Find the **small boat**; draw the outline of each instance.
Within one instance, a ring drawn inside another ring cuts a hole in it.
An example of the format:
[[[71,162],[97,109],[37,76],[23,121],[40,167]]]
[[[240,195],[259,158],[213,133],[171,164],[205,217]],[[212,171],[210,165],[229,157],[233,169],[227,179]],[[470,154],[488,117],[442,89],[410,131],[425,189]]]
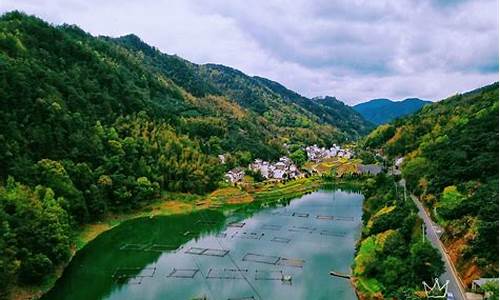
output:
[[[282,284],[284,284],[291,285],[292,283],[292,276],[290,275],[282,275],[281,280]]]
[[[329,274],[332,276],[344,278],[349,279],[351,278],[351,275],[349,274],[343,273],[332,271],[331,270]]]

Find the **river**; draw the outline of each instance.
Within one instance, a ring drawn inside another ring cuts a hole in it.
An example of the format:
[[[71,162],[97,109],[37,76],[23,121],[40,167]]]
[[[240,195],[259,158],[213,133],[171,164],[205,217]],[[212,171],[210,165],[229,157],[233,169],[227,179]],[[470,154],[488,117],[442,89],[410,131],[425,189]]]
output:
[[[42,299],[73,300],[107,299],[111,300],[208,299],[329,299],[346,300],[357,299],[349,280],[330,276],[330,270],[350,273],[355,251],[355,245],[360,235],[363,196],[359,193],[322,189],[295,199],[274,204],[270,207],[266,204],[247,205],[233,211],[201,211],[191,214],[129,220],[99,236],[78,252],[54,287]]]

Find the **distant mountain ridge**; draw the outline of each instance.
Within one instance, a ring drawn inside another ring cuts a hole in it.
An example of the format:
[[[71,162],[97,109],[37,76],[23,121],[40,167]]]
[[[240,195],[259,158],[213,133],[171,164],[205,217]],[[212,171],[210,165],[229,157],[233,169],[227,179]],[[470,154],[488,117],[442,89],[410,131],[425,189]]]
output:
[[[424,105],[432,103],[431,101],[417,98],[408,98],[401,101],[395,101],[383,98],[381,99],[375,99],[362,103],[353,106],[353,109],[360,113],[367,120],[378,125],[390,122],[395,119],[415,112],[421,109]]]

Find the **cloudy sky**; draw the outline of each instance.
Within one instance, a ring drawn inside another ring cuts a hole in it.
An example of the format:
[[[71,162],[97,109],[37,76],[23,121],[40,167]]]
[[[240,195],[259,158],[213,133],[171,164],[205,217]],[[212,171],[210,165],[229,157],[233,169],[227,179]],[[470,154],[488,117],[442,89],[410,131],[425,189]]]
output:
[[[262,0],[250,1],[228,0],[148,0],[144,1],[108,0],[0,0],[0,12],[16,9],[35,15],[55,24],[67,23],[76,24],[94,35],[118,36],[134,32],[148,43],[169,54],[176,54],[197,63],[220,63],[239,69],[250,75],[257,75],[273,79],[306,96],[334,95],[351,105],[368,99],[385,97],[395,99],[415,97],[437,100],[458,92],[470,90],[498,80],[498,2],[494,0],[417,0],[413,1],[399,0],[334,0]]]

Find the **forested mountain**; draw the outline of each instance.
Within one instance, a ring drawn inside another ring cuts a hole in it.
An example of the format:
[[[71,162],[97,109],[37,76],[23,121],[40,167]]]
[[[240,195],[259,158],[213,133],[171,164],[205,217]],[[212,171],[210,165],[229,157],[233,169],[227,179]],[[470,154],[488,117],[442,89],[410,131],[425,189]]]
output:
[[[275,93],[279,95],[285,100],[293,103],[303,108],[317,116],[321,122],[331,124],[349,134],[355,136],[368,133],[374,126],[353,109],[334,97],[328,97],[308,99],[290,90],[278,83],[265,78],[255,76],[252,77]]]
[[[404,157],[402,176],[406,179],[409,189],[418,196],[431,211],[435,220],[446,229],[442,239],[467,284],[475,277],[498,277],[498,161],[498,115],[499,111],[498,90],[498,82],[468,93],[457,95],[425,107],[416,114],[379,127],[367,136],[364,142],[365,147],[382,150],[389,158]]]
[[[368,133],[373,126],[350,107],[334,98],[330,97],[322,103],[302,96],[278,83],[265,78],[255,76],[251,77],[238,70],[223,65],[211,64],[198,65],[178,57],[165,54],[146,44],[134,35],[128,35],[112,40],[132,51],[143,54],[144,63],[169,77],[177,84],[195,96],[218,95],[224,95],[233,100],[243,107],[262,116],[280,126],[289,126],[293,123],[297,126],[308,126],[310,120],[323,124],[332,125],[340,130],[347,138],[360,136]]]
[[[163,54],[132,36],[115,39],[91,36],[75,26],[66,25],[54,27],[39,19],[15,11],[0,17],[0,281],[0,298],[12,283],[36,283],[42,280],[69,257],[73,231],[79,224],[95,220],[111,211],[135,209],[164,191],[203,193],[215,189],[224,171],[215,155],[228,152],[232,154],[227,165],[246,164],[253,158],[273,159],[284,153],[283,143],[317,144],[325,145],[356,137],[365,130],[363,126],[348,128],[350,115],[324,116],[273,91],[259,80],[227,67],[216,65],[195,65],[177,57]],[[325,109],[325,114],[336,112],[335,108]],[[354,124],[362,124],[363,120],[355,119]]]
[[[409,98],[401,101],[394,101],[387,99],[375,99],[353,106],[353,109],[360,113],[365,118],[371,122],[378,125],[387,123],[397,118],[408,115],[421,109],[424,105],[432,103],[431,101],[418,99],[419,98]]]

